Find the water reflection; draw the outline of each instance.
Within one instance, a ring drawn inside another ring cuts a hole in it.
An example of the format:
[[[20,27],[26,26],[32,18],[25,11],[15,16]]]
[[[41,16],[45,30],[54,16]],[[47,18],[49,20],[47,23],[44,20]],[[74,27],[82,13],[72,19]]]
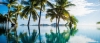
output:
[[[39,30],[38,26],[33,26],[27,27],[29,26],[22,26],[24,27],[20,26],[20,27],[15,26],[13,27],[9,28],[11,29],[7,29],[4,27],[0,27],[0,38],[3,36],[5,37],[2,37],[6,39],[3,39],[3,41],[2,40],[1,38],[0,41],[0,43],[66,43],[66,42],[69,43],[82,42],[80,41],[87,42],[99,42],[100,38],[99,40],[100,34],[100,30],[97,30],[97,27],[86,27],[88,28],[84,27],[86,28],[81,27],[79,28],[78,26],[78,29],[73,27],[71,30],[69,27],[66,27],[62,26],[58,28],[59,27],[55,27],[55,28],[50,26],[46,27],[41,27]],[[4,42],[3,42],[4,40],[6,41]]]
[[[17,26],[14,26],[9,29],[4,29],[4,27],[0,27],[0,35],[2,35],[2,34],[6,36],[7,40],[7,43],[35,43],[36,40],[39,35],[37,32],[38,31],[34,29],[32,33],[30,35],[30,27],[28,25],[28,33],[26,32],[20,32],[19,36],[17,33]]]
[[[72,29],[67,28],[67,30],[65,30],[61,33],[59,29],[60,28],[56,28],[58,29],[58,32],[57,30],[55,34],[52,29],[51,31],[50,29],[50,34],[46,33],[45,35],[46,39],[46,43],[64,43],[68,42],[68,41],[70,38],[70,36],[75,34],[78,30],[76,28],[72,28]]]
[[[20,33],[20,35],[19,36],[22,43],[34,43],[36,40],[38,36],[37,31],[35,30],[33,30],[32,35],[28,36],[26,32],[24,33]]]
[[[73,27],[74,28],[70,29],[70,35],[73,36],[78,32],[78,29],[77,29]]]
[[[5,27],[0,27],[0,36],[4,34],[5,34],[6,30]]]
[[[96,29],[100,30],[100,25],[96,27],[98,28]]]
[[[28,32],[22,32],[18,33],[17,29],[19,29],[17,27],[19,26],[14,26],[9,29],[4,28],[6,27],[0,27],[0,35],[5,35],[7,40],[6,39],[7,43],[65,43],[69,41],[67,40],[69,40],[71,35],[74,36],[74,35],[77,31],[77,29],[73,28],[74,29],[65,28],[67,29],[62,32],[59,31],[62,30],[56,27],[56,31],[55,29],[56,32],[52,32],[55,30],[50,30],[50,35],[49,33],[45,33],[45,37],[46,39],[44,42],[41,37],[42,37],[41,34],[40,28],[38,28],[38,32],[36,29],[32,29],[34,30],[30,32],[31,28],[28,26],[27,25]]]
[[[8,31],[7,29],[7,36],[6,34],[7,38],[7,42],[10,43],[18,43],[18,39],[17,30],[17,26],[13,26],[15,27],[11,27]]]

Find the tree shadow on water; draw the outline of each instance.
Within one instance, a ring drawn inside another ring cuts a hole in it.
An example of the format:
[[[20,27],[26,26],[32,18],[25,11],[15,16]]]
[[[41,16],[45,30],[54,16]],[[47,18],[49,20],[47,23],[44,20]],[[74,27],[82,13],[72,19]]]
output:
[[[35,43],[36,40],[38,36],[37,31],[34,29],[31,35],[30,33],[30,27],[28,27],[29,36],[27,33],[27,32],[22,33],[22,31],[19,36],[20,40],[20,42],[25,43]]]
[[[70,38],[70,36],[74,36],[75,34],[78,30],[78,29],[73,28],[71,29],[67,28],[69,29],[62,31],[64,32],[60,32],[60,30],[61,29],[57,28],[58,30],[55,34],[52,29],[51,31],[50,29],[50,33],[45,33],[46,41],[46,43],[64,43],[68,42],[68,41]]]

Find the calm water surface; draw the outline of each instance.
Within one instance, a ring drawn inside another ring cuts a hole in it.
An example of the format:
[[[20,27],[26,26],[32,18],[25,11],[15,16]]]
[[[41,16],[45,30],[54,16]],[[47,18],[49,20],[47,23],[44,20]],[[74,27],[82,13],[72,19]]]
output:
[[[31,42],[38,43],[100,43],[100,27],[94,26],[77,26],[77,28],[75,29],[69,29],[69,28],[64,26],[60,26],[59,29],[55,27],[51,26],[41,26],[40,31],[39,32],[38,26],[28,26],[30,27],[24,26],[18,26],[16,27],[12,27],[9,29],[5,29],[4,27],[0,27],[0,43],[5,43],[9,42],[12,43],[33,43]]]

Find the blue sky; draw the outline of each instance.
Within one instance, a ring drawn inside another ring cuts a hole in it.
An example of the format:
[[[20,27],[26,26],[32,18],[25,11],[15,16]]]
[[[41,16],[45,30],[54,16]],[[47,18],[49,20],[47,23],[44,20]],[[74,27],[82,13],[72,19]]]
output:
[[[78,25],[89,25],[96,24],[96,22],[100,21],[100,0],[68,0],[70,1],[77,6],[67,8],[66,10],[71,10],[69,11],[71,15],[75,15],[76,17],[79,21]],[[46,19],[45,18],[45,13],[46,12],[42,13],[42,19],[41,17],[42,21],[41,19],[41,24],[45,23],[50,24],[55,22],[55,18],[52,23],[51,21],[50,23],[50,18]],[[0,5],[0,13],[4,14],[7,13],[7,9],[9,9],[4,5]],[[25,20],[21,19],[20,18],[19,16],[18,21],[19,25],[22,24],[27,24],[28,19],[23,19]],[[33,24],[37,24],[38,22],[38,20],[34,22],[33,21],[31,17],[31,26]],[[61,19],[60,23],[64,24],[65,23],[67,22],[65,21],[64,21]],[[49,0],[52,2],[53,4],[53,0]],[[3,1],[1,0],[0,0],[1,3]],[[47,8],[48,8],[48,7],[47,6]]]

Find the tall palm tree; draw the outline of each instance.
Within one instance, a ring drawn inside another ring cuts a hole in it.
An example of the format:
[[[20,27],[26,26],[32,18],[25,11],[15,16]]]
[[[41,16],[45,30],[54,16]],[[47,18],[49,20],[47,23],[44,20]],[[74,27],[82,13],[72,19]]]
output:
[[[38,26],[40,27],[41,15],[42,10],[46,9],[45,8],[45,3],[48,1],[46,0],[38,0],[40,5],[40,9],[41,7],[40,12],[39,19]]]
[[[48,4],[51,8],[52,9],[48,9],[47,12],[47,16],[51,17],[51,21],[52,20],[55,18],[57,18],[56,21],[58,18],[58,22],[57,25],[59,26],[60,17],[61,18],[64,20],[69,20],[70,16],[69,12],[65,9],[70,6],[74,6],[75,5],[69,2],[67,1],[69,0],[54,0],[56,1],[56,5],[49,3]]]
[[[17,23],[18,15],[21,16],[21,11],[23,7],[23,6],[18,4],[17,6],[13,6],[14,10],[14,16],[13,20],[16,25],[19,23]]]
[[[47,0],[38,0],[40,7],[40,12],[38,24],[39,33],[39,37],[40,43],[41,43],[41,37],[40,34],[41,36],[40,29],[40,25],[41,17],[41,13],[44,9],[45,11],[45,2],[46,4]]]
[[[57,20],[58,16],[57,18],[57,13],[55,9],[57,7],[51,3],[52,2],[47,1],[47,5],[52,9],[47,9],[47,11],[46,18],[51,17],[50,21],[51,19],[51,23],[53,19],[56,18],[56,29],[57,27]]]
[[[56,7],[57,5],[56,10],[58,14],[58,26],[59,24],[60,18],[62,18],[64,20],[69,20],[70,19],[70,15],[67,9],[66,11],[67,6],[68,7],[73,6],[75,5],[69,2],[67,1],[69,0],[55,0],[57,4]]]
[[[4,2],[0,2],[0,4],[6,5],[8,7],[8,11],[7,20],[8,23],[6,24],[9,25],[9,16],[10,14],[9,13],[12,6],[13,5],[18,3],[16,1],[18,0],[7,0]],[[9,29],[9,26],[8,27]]]
[[[22,17],[26,15],[27,17],[29,15],[28,25],[27,23],[28,27],[30,25],[30,21],[31,15],[34,21],[37,20],[38,14],[36,11],[37,10],[41,9],[40,8],[39,6],[38,8],[38,3],[37,2],[39,1],[35,0],[30,0],[26,1],[22,1],[22,4],[26,5],[25,6],[22,12]]]

